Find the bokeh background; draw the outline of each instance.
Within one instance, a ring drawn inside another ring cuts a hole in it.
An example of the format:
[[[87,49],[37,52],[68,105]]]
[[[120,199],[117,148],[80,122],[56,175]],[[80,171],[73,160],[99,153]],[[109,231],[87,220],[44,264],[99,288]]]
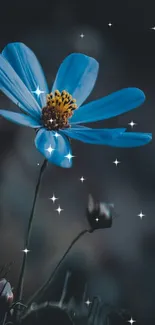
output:
[[[154,307],[155,291],[155,177],[155,147],[154,140],[149,145],[140,148],[128,149],[111,148],[104,146],[94,146],[72,141],[74,160],[73,169],[67,170],[49,165],[44,177],[37,206],[25,280],[24,299],[28,298],[45,280],[52,271],[74,237],[83,229],[87,227],[85,212],[88,194],[92,193],[96,199],[113,203],[119,217],[114,220],[112,229],[98,231],[91,235],[87,235],[74,247],[61,271],[56,283],[50,290],[51,299],[59,299],[66,265],[73,270],[72,290],[75,294],[86,279],[89,283],[88,299],[92,299],[93,295],[100,295],[104,301],[130,309],[132,317],[140,324],[154,325],[155,319]],[[21,41],[31,48],[36,54],[44,69],[49,85],[53,82],[60,63],[70,52],[81,52],[94,57],[99,61],[100,71],[96,85],[88,101],[104,96],[122,88],[131,86],[141,88],[146,93],[146,102],[137,109],[117,117],[92,125],[106,128],[125,127],[132,131],[128,124],[132,119],[137,125],[132,130],[142,132],[155,132],[155,31],[151,29],[155,24],[154,1],[87,1],[83,0],[73,1],[46,1],[28,0],[22,2],[18,0],[10,1],[6,0],[1,3],[0,14],[0,51],[10,42]],[[31,208],[36,181],[43,158],[36,150],[33,142],[34,136],[33,130],[15,125],[0,118],[0,264],[15,261],[8,276],[14,289],[17,284],[24,245],[24,237]],[[2,93],[0,99],[0,108],[18,110]],[[49,199],[54,193],[59,199],[54,204]],[[55,210],[59,204],[64,211],[59,215]],[[121,162],[117,167],[112,163],[116,158]],[[137,216],[141,211],[146,215],[142,220]],[[87,179],[82,184],[79,180],[82,176]],[[112,27],[108,26],[111,21]],[[79,36],[83,33],[84,37]]]

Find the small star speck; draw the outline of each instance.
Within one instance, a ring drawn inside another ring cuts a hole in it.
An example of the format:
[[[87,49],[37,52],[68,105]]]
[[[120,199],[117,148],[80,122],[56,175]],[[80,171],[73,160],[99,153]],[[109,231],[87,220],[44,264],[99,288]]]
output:
[[[85,302],[87,305],[88,307],[91,303],[91,302],[89,299]]]
[[[37,167],[38,166],[41,164],[37,163]]]
[[[26,247],[23,251],[26,255],[29,251]]]
[[[46,92],[39,89],[39,85],[35,91],[32,91],[30,92],[35,93],[39,98],[40,94],[45,93]]]
[[[68,158],[69,161],[74,157],[76,156],[72,156],[69,152],[68,155],[64,156],[67,158]]]
[[[99,218],[94,219],[96,220],[97,223],[99,220]]]
[[[83,176],[80,178],[81,183],[82,182],[83,183],[85,179]]]
[[[143,214],[142,210],[138,215],[140,218],[141,219],[146,215],[144,214]]]
[[[155,26],[150,29],[155,30]]]
[[[138,125],[132,121],[129,123],[127,124],[130,125],[132,128],[136,125]]]
[[[108,24],[109,27],[112,27],[112,23],[110,21]]]
[[[53,195],[50,199],[51,201],[52,199],[53,203],[59,198],[56,198],[54,194]]]
[[[50,122],[52,123],[53,121],[52,117],[49,121]]]
[[[52,151],[54,151],[54,149],[50,146],[46,149],[51,155]]]
[[[60,205],[56,210],[60,215],[61,211],[62,211],[64,210],[60,208]]]
[[[81,36],[79,37],[84,38],[85,35],[83,33],[79,35]]]
[[[132,319],[132,316],[131,319],[127,322],[130,323],[132,325],[132,324],[136,322],[136,321]]]
[[[113,162],[116,166],[121,162],[117,160],[117,157],[116,160]]]

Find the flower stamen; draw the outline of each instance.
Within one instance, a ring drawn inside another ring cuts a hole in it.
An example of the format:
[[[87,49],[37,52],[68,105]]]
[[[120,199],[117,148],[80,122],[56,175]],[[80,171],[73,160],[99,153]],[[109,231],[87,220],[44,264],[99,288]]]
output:
[[[61,91],[57,90],[53,93],[55,94],[51,93],[47,95],[47,106],[42,109],[42,120],[46,129],[51,130],[57,130],[70,127],[68,120],[73,114],[75,109],[77,109],[76,100],[72,98],[72,97],[68,92],[64,90],[60,93],[60,92]]]

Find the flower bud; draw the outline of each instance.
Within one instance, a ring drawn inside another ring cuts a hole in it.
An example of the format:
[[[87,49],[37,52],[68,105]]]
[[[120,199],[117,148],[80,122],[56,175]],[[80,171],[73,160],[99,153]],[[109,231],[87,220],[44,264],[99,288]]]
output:
[[[113,216],[112,209],[111,205],[104,203],[98,202],[100,203],[96,203],[91,195],[90,194],[88,198],[87,215],[87,219],[91,228],[90,231],[92,232],[98,229],[102,229],[109,228],[112,226]]]
[[[4,278],[0,280],[0,310],[1,308],[1,307],[6,308],[6,309],[10,307],[13,301],[13,294],[10,283],[5,279]]]

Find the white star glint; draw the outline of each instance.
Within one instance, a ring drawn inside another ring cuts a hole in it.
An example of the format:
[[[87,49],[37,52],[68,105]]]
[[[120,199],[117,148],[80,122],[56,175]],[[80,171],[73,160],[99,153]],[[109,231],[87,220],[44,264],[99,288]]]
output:
[[[146,215],[144,214],[143,214],[142,210],[138,215],[140,218],[141,219]]]
[[[127,124],[130,125],[132,128],[136,125],[138,125],[132,121],[129,123]]]
[[[130,323],[132,325],[132,324],[136,322],[136,321],[132,319],[132,316],[131,319],[127,322]]]
[[[96,220],[97,223],[99,220],[99,218],[94,219]]]
[[[79,35],[81,36],[79,37],[84,38],[85,35],[83,33]]]
[[[150,29],[155,30],[155,26]]]
[[[109,27],[112,27],[112,23],[110,21],[108,24]]]
[[[39,87],[39,85],[35,91],[31,91],[31,93],[35,93],[39,98],[40,94],[45,93],[45,91],[40,90]]]
[[[116,166],[121,162],[117,160],[117,157],[115,161],[112,162],[116,165]]]
[[[51,201],[52,199],[53,203],[59,198],[56,198],[54,194],[53,195],[50,199]]]
[[[85,302],[87,305],[88,307],[91,303],[91,302],[89,299]]]
[[[23,250],[22,251],[26,254],[30,251],[26,248]]]
[[[82,176],[80,179],[80,180],[83,184],[83,181],[86,179]]]
[[[69,161],[74,157],[76,156],[72,156],[69,151],[68,155],[64,156],[67,158],[68,158]]]
[[[60,136],[60,133],[59,135],[56,131],[54,134],[54,135],[56,138]]]
[[[51,146],[51,144],[46,150],[51,154],[54,150]]]
[[[64,210],[60,208],[60,205],[56,210],[60,215],[61,211],[62,211]]]
[[[52,117],[49,121],[50,122],[52,123],[53,121]]]
[[[41,164],[37,163],[38,166]]]

